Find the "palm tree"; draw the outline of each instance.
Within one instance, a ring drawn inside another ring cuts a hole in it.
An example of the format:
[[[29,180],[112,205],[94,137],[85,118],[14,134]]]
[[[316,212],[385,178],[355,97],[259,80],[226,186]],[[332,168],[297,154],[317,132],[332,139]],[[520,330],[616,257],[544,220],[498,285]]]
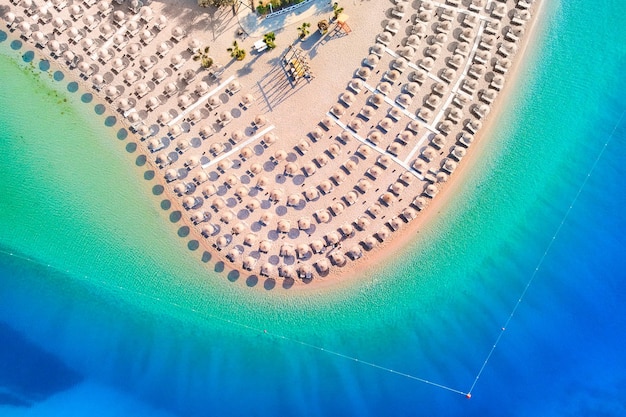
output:
[[[303,22],[302,25],[297,28],[300,40],[301,39],[303,39],[310,33],[308,29],[310,27],[310,23],[306,22]]]
[[[205,48],[200,50],[193,56],[193,60],[196,61],[201,61],[201,66],[206,69],[210,68],[213,64],[213,59],[208,55],[209,53],[210,48],[211,47],[207,46]]]
[[[242,61],[245,57],[246,56],[246,52],[244,49],[240,48],[236,40],[235,40],[232,47],[231,47],[226,50],[230,53],[231,57],[237,59],[238,61]]]
[[[333,7],[334,19],[336,20],[339,15],[344,11],[344,8],[340,7],[338,3],[336,1],[334,4],[333,2]]]

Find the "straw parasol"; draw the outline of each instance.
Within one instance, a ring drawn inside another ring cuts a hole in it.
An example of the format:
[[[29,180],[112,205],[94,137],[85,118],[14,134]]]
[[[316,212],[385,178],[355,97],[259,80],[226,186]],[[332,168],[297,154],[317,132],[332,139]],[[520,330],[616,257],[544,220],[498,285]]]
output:
[[[357,227],[362,231],[368,228],[371,222],[370,221],[367,217],[363,216],[361,216],[357,219],[356,223]]]
[[[287,204],[289,206],[295,206],[299,205],[302,199],[301,195],[297,193],[296,193],[288,195]]]
[[[282,244],[280,248],[279,255],[285,257],[293,257],[296,255],[294,247],[290,244]]]
[[[269,197],[270,201],[274,202],[275,203],[279,202],[283,197],[284,196],[284,192],[280,189],[273,189],[270,193]]]
[[[328,162],[328,157],[324,154],[322,153],[315,158],[316,163],[321,167],[325,166]]]
[[[437,153],[435,149],[429,146],[426,146],[422,151],[421,155],[426,161],[430,161],[434,159],[436,157]]]
[[[330,231],[325,237],[325,238],[329,245],[335,245],[339,243],[341,239],[341,238],[337,232],[335,231]]]
[[[178,177],[178,171],[174,169],[167,169],[165,173],[164,177],[166,181],[170,182],[176,180]],[[162,162],[167,161],[167,157],[163,154],[159,154],[156,159],[158,164],[160,160]]]
[[[200,210],[199,210],[195,212],[190,216],[191,221],[195,224],[197,224],[205,221],[206,219],[205,212]]]
[[[388,117],[385,117],[379,121],[378,126],[384,130],[387,131],[393,126],[393,121],[392,119]]]
[[[232,211],[230,210],[226,210],[228,211],[223,212],[220,217],[220,221],[226,224],[229,224],[235,217]]]
[[[374,54],[370,54],[364,59],[363,64],[364,65],[374,69],[380,60],[379,56],[378,56]],[[379,36],[388,36],[389,34],[385,32]]]
[[[402,192],[404,190],[404,186],[402,183],[395,181],[390,187],[391,192],[397,196],[399,196]]]
[[[211,196],[211,195],[215,195],[217,193],[217,189],[214,185],[210,184],[212,185],[207,185],[207,186],[203,188],[202,193],[205,198],[207,198]]]
[[[400,218],[396,216],[391,219],[390,218],[389,224],[390,228],[394,231],[396,231],[400,229],[402,227],[403,223],[400,219]]]
[[[340,95],[340,100],[344,103],[349,107],[350,105],[354,103],[355,99],[355,97],[353,93],[349,92],[345,92]]]
[[[320,239],[315,239],[317,240],[313,240],[310,245],[312,251],[317,254],[322,252],[325,246],[324,241]]]
[[[371,70],[368,68],[366,67],[362,67],[357,70],[356,74],[360,79],[365,80],[368,78],[371,73]]]
[[[246,205],[246,209],[247,209],[251,212],[253,212],[258,209],[260,208],[260,202],[258,199],[254,198],[253,197]]]
[[[324,116],[320,122],[327,129],[331,129],[334,125],[335,127],[335,122],[331,117],[325,116]]]
[[[183,198],[183,207],[187,209],[188,210],[195,207],[197,204],[197,202],[195,198],[191,196],[190,196]]]
[[[229,251],[226,256],[227,259],[232,262],[236,262],[239,257],[241,254],[238,249],[234,248],[230,250]]]
[[[250,173],[254,174],[258,174],[263,171],[262,165],[258,163],[255,163],[250,166]]]
[[[358,149],[357,147],[357,153],[363,157],[363,159],[366,159],[371,155],[372,151],[370,147],[366,145],[362,144],[364,145],[360,145]]]
[[[260,270],[260,274],[263,276],[267,277],[271,277],[273,275],[275,267],[271,263],[267,262],[263,264]]]
[[[310,253],[311,252],[311,248],[306,244],[302,243],[298,245],[296,249],[297,257],[300,259],[306,258]]]
[[[180,196],[186,193],[188,189],[186,185],[187,184],[181,183],[176,184],[173,190],[175,194],[179,195]]]
[[[216,197],[213,201],[211,205],[212,208],[216,211],[218,211],[226,207],[226,203],[223,198],[219,197]]]
[[[251,256],[246,256],[243,261],[242,265],[243,269],[251,271],[252,269],[256,263],[257,260]]]
[[[424,191],[426,195],[432,198],[434,198],[437,194],[439,191],[439,190],[436,185],[432,184],[428,184],[425,188],[425,190]]]
[[[330,206],[330,209],[333,213],[336,216],[340,215],[345,209],[345,205],[342,203],[337,201]]]
[[[428,205],[428,200],[423,197],[424,196],[419,196],[413,200],[412,205],[416,207],[417,209],[421,211],[422,210]]]
[[[305,217],[301,217],[298,221],[298,228],[301,230],[308,230],[311,226],[311,221],[310,217],[306,216]]]
[[[359,180],[359,181],[356,185],[357,188],[364,193],[371,189],[372,185],[371,181],[365,178],[363,178]]]
[[[262,190],[268,185],[270,184],[270,181],[268,177],[264,176],[260,176],[257,180],[256,185],[256,187]]]
[[[281,233],[288,233],[291,229],[291,222],[285,219],[282,219],[278,221],[277,226],[277,230]]]
[[[175,26],[172,30],[171,33],[172,37],[176,39],[182,38],[185,34],[184,30],[179,26]]]
[[[380,200],[384,205],[388,206],[392,205],[395,201],[396,199],[394,195],[390,192],[386,192],[381,195]]]
[[[319,196],[319,192],[316,187],[311,187],[306,190],[305,189],[304,195],[307,200],[310,201],[317,199]]]
[[[431,141],[431,145],[436,149],[442,149],[446,142],[446,137],[440,134],[436,134]]]
[[[466,155],[466,149],[462,147],[458,146],[454,146],[451,151],[450,153],[451,155],[452,156],[459,161]]]
[[[263,137],[263,142],[264,142],[268,145],[270,145],[274,143],[277,139],[277,136],[272,132],[268,132],[270,133],[266,133]]]
[[[244,239],[244,245],[252,247],[256,242],[258,240],[258,236],[254,233],[250,233],[246,235]]]
[[[375,180],[381,175],[382,171],[382,169],[378,166],[371,166],[367,171],[368,175]]]
[[[335,143],[332,143],[328,148],[328,150],[333,157],[334,157],[338,156],[341,152],[341,148],[339,144]]]
[[[330,267],[328,259],[324,258],[319,260],[315,263],[315,265],[317,269],[320,273],[325,273],[329,271]]]
[[[388,238],[390,233],[388,228],[384,226],[383,226],[376,232],[376,236],[377,236],[379,240],[383,241]]]
[[[331,218],[329,213],[328,210],[323,209],[316,211],[316,216],[319,223],[327,223],[330,219]]]
[[[215,228],[212,224],[206,224],[202,226],[201,230],[201,234],[206,237],[211,236],[215,233],[216,229]]]
[[[348,125],[349,128],[356,132],[362,127],[363,123],[360,119],[356,118],[352,120],[351,120]]]
[[[259,251],[263,253],[268,253],[270,250],[272,246],[272,242],[268,240],[261,240],[259,244]]]
[[[345,255],[340,252],[336,251],[332,253],[331,252],[330,258],[333,264],[340,267],[344,266],[347,262]]]
[[[382,213],[382,207],[380,204],[376,203],[374,203],[367,209],[368,213],[374,217],[376,217]]]
[[[353,235],[354,233],[354,227],[349,223],[344,223],[339,229],[342,234],[346,237],[349,237]]]

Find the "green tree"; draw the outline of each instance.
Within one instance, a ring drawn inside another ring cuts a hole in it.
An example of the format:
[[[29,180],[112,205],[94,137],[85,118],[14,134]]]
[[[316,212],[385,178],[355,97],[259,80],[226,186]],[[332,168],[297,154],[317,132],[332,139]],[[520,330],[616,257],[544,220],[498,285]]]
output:
[[[344,8],[339,6],[340,5],[336,2],[334,2],[333,5],[333,9],[334,19],[336,20],[340,14],[344,11]]]
[[[206,46],[205,48],[200,50],[193,56],[193,60],[195,61],[199,61],[201,62],[201,66],[206,69],[210,68],[213,64],[213,60],[209,55],[210,46]]]
[[[310,33],[308,29],[310,27],[310,23],[306,22],[303,22],[302,25],[297,28],[298,32],[298,35],[300,39],[303,39]]]
[[[231,57],[237,59],[238,61],[242,61],[245,57],[246,56],[246,52],[244,49],[240,48],[236,40],[235,40],[232,47],[228,48],[227,50],[230,54]]]
[[[268,48],[268,49],[272,49],[276,47],[275,38],[275,34],[274,32],[270,32],[266,34],[265,34],[263,39]]]
[[[217,8],[225,6],[230,6],[234,4],[235,4],[235,0],[198,0],[198,5],[201,7],[217,7]]]

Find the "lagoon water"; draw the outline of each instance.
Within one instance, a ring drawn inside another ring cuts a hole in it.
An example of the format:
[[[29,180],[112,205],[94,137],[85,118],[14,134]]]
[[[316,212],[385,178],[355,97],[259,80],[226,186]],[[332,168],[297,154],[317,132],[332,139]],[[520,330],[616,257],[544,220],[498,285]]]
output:
[[[298,293],[281,288],[281,283],[240,278],[201,250],[171,207],[138,149],[114,115],[105,111],[100,102],[29,52],[28,48],[1,35],[0,55],[0,413],[4,416],[110,416],[371,415],[502,416],[625,415],[626,361],[621,348],[626,345],[625,284],[626,200],[622,178],[626,175],[626,32],[622,25],[626,2],[613,0],[592,6],[583,0],[547,1],[538,45],[532,51],[478,166],[468,174],[458,194],[404,251],[335,293]]]

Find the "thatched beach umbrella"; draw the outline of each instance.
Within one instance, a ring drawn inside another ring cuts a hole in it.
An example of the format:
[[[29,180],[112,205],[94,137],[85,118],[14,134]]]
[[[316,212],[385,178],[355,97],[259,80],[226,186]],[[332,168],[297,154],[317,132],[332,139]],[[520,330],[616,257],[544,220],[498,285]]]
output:
[[[331,217],[329,212],[328,211],[328,210],[323,209],[316,211],[316,216],[319,223],[328,223]]]
[[[386,226],[382,226],[376,233],[376,237],[377,236],[379,240],[383,241],[387,239],[388,238],[390,233],[388,228]]]
[[[243,261],[242,265],[243,269],[250,271],[254,266],[256,263],[257,259],[256,259],[251,256],[246,256]]]
[[[221,213],[220,220],[222,222],[226,224],[229,224],[235,217],[234,213],[230,210],[228,210]]]
[[[282,244],[280,248],[279,255],[283,257],[292,257],[296,256],[295,249],[292,244]]]
[[[233,263],[237,261],[241,254],[239,250],[235,248],[233,248],[227,253],[226,258]]]
[[[201,234],[206,237],[211,236],[215,233],[216,229],[215,228],[212,224],[206,224],[201,227]]]
[[[375,165],[371,167],[366,171],[369,176],[375,180],[382,174],[382,169],[378,166]]]
[[[190,196],[183,198],[183,207],[187,209],[188,210],[194,208],[197,204],[197,202],[195,198],[191,196]]]
[[[207,198],[217,193],[217,189],[214,185],[210,184],[212,185],[208,185],[203,188],[202,193],[205,198]]]
[[[319,196],[319,192],[316,187],[311,187],[304,191],[305,198],[309,201],[311,201],[317,199]]]
[[[425,190],[424,191],[426,195],[432,198],[434,198],[437,194],[439,191],[439,190],[436,185],[432,184],[428,184],[425,188]]]
[[[246,235],[244,239],[244,245],[251,247],[255,244],[258,239],[258,236],[254,233],[250,233]]]
[[[344,254],[340,252],[336,251],[333,251],[335,252],[331,253],[330,258],[333,264],[340,267],[344,266],[347,262],[347,260]]]
[[[170,182],[175,180],[178,179],[178,171],[175,169],[167,169],[165,173],[164,177],[166,181]],[[167,157],[163,154],[159,154],[157,157],[157,162],[158,164],[160,159],[161,163],[167,160]]]

